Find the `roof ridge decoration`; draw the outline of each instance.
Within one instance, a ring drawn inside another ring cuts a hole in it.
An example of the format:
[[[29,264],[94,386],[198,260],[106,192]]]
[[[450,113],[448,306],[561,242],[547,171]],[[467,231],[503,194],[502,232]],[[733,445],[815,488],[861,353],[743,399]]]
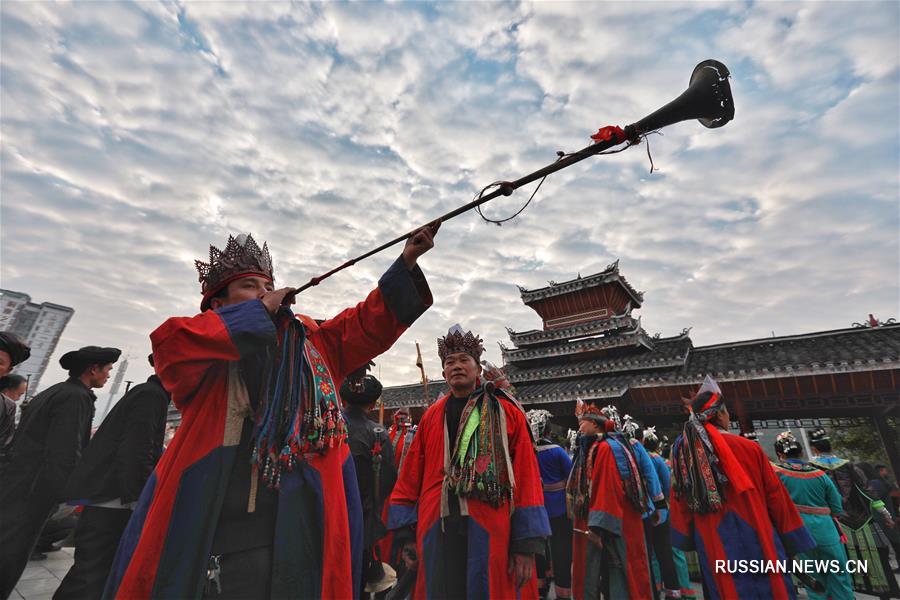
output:
[[[881,320],[875,317],[870,313],[867,319],[864,323],[854,322],[851,327],[858,328],[873,328],[882,326],[887,325],[892,325],[897,323],[897,318],[890,318],[884,321]]]

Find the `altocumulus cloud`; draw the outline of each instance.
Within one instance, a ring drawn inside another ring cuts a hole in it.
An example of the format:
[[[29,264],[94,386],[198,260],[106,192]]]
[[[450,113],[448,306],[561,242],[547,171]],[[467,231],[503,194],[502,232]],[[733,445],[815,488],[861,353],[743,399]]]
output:
[[[533,205],[508,226],[488,226],[472,213],[444,225],[436,249],[422,260],[436,299],[435,306],[377,363],[387,385],[416,381],[413,340],[422,341],[428,373],[439,376],[433,341],[457,320],[481,333],[495,362],[507,327],[522,330],[539,326],[538,317],[520,303],[515,285],[537,287],[601,269],[618,257],[628,279],[645,292],[644,327],[670,335],[692,325],[695,344],[844,327],[868,314],[898,316],[898,113],[898,10],[897,2],[807,3],[273,3],[1,3],[2,10],[2,196],[2,286],[77,308],[59,351],[91,343],[122,346],[136,357],[149,352],[148,333],[168,316],[195,313],[199,292],[192,261],[233,232],[250,231],[271,245],[280,282],[296,284],[466,201],[487,182],[518,177],[553,160],[555,151],[579,149],[598,125],[632,123],[682,92],[694,63],[719,58],[732,69],[738,117],[724,129],[708,132],[695,123],[675,125],[650,141],[658,171],[651,175],[642,149],[581,164],[548,179]],[[302,312],[327,317],[364,296],[397,253],[387,252],[327,281],[301,298]],[[490,215],[509,215],[527,196],[525,191],[487,206]],[[141,379],[148,370],[136,359],[128,378]],[[63,376],[54,365],[44,383]]]

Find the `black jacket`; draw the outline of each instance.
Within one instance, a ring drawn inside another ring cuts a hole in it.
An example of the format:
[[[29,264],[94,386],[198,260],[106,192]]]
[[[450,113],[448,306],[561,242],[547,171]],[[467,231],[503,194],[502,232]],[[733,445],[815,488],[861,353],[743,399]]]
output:
[[[54,502],[63,502],[65,486],[89,439],[96,395],[77,378],[70,378],[65,381],[54,385],[34,397],[23,414],[18,427],[14,435],[7,462],[0,477],[0,507],[9,497],[31,494],[52,498]]]
[[[391,492],[396,481],[396,469],[394,465],[393,450],[385,428],[369,419],[366,412],[357,406],[349,405],[345,410],[348,433],[348,442],[354,461],[362,505],[364,524],[364,546],[368,548],[388,533],[381,519],[383,506]]]
[[[5,453],[6,449],[11,443],[15,429],[15,425],[16,403],[11,399],[0,393],[0,452]]]
[[[73,472],[65,491],[65,500],[87,500],[93,502],[103,502],[118,498],[124,503],[136,501],[161,455],[169,400],[169,395],[154,374],[144,383],[131,388],[113,408],[101,424],[84,453],[83,459]]]

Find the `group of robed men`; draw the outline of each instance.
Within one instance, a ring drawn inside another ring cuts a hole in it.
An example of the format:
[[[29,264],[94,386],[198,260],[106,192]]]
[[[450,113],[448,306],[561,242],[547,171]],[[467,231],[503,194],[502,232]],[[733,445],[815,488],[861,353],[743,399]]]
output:
[[[574,441],[574,463],[548,436],[550,413],[539,409],[528,412],[535,433],[548,513],[554,525],[550,544],[557,597],[601,598],[693,597],[684,551],[696,551],[705,598],[792,598],[797,594],[791,574],[772,572],[749,573],[717,568],[717,561],[756,561],[760,567],[773,569],[776,561],[789,559],[828,561],[829,568],[813,573],[794,573],[812,599],[854,598],[854,589],[884,597],[900,597],[888,560],[887,543],[874,543],[871,537],[893,533],[894,524],[885,506],[857,466],[832,454],[827,432],[819,427],[809,434],[815,456],[809,461],[801,461],[802,448],[790,431],[779,435],[774,444],[779,460],[771,464],[754,437],[728,433],[729,417],[720,388],[708,377],[690,403],[690,417],[666,461],[660,454],[661,444],[653,428],[643,429],[627,415],[621,420],[615,407],[579,406],[579,432]],[[867,561],[867,572],[852,573],[847,570],[848,557]],[[567,511],[561,510],[559,499],[554,497],[565,481]],[[668,507],[671,511],[671,535],[666,525]]]
[[[65,518],[47,521],[53,515],[67,515],[73,507],[57,510],[61,503],[80,505],[80,515],[74,530],[75,561],[54,593],[54,598],[100,598],[121,535],[132,513],[132,509],[161,453],[169,398],[155,376],[129,390],[111,410],[92,437],[91,432],[96,397],[93,390],[104,386],[120,353],[119,349],[88,346],[62,355],[60,365],[70,373],[68,379],[46,389],[21,406],[21,418],[4,453],[0,467],[0,504],[4,507],[0,531],[0,599],[9,597],[30,558],[47,558],[35,550],[38,539],[49,539],[54,529],[60,529],[64,538],[69,531],[63,526]],[[0,363],[14,336],[0,331]],[[17,340],[19,356],[28,352],[27,346]]]
[[[545,492],[561,492],[558,478],[549,491],[542,481],[536,442],[524,410],[508,389],[482,376],[480,337],[455,326],[437,344],[448,392],[425,411],[414,433],[402,417],[387,435],[379,425],[361,422],[379,390],[364,370],[373,358],[387,350],[433,301],[417,259],[432,247],[437,225],[418,229],[366,299],[329,320],[317,321],[290,311],[295,289],[275,289],[271,256],[249,236],[230,237],[224,251],[210,246],[209,262],[197,261],[202,297],[198,316],[170,318],[151,334],[155,376],[182,414],[182,423],[132,506],[125,495],[112,499],[133,510],[121,535],[101,596],[112,598],[357,598],[368,584],[383,578],[381,556],[404,569],[412,598],[498,598],[537,597],[535,558],[545,554],[546,539],[563,530],[557,509],[550,519]],[[616,415],[593,406],[582,407],[576,455],[565,485],[566,518],[572,518],[572,592],[576,598],[653,598],[648,548],[653,548],[668,595],[678,596],[670,544],[699,551],[706,590],[714,597],[789,597],[794,590],[789,578],[778,575],[738,575],[714,572],[715,559],[747,557],[775,559],[811,550],[815,545],[791,499],[757,444],[727,432],[728,414],[720,391],[702,388],[692,402],[690,418],[672,450],[672,495],[655,458],[616,425]],[[79,415],[78,444],[88,439],[93,402],[90,387],[104,381],[116,357],[81,357],[73,372],[86,406]],[[35,488],[65,485],[42,464],[35,466],[39,481],[14,486],[17,498],[34,498]],[[565,579],[557,575],[557,596],[566,597]],[[22,508],[46,515],[49,505]],[[384,538],[384,520],[394,536]]]

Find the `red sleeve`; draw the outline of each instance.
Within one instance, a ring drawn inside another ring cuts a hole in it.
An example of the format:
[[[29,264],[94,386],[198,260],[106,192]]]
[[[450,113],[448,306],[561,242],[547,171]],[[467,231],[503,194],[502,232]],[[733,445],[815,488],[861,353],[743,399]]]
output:
[[[398,259],[382,277],[377,288],[369,294],[365,301],[343,311],[335,317],[324,322],[318,328],[319,346],[326,355],[336,382],[342,381],[346,375],[387,350],[431,304],[432,298],[420,269],[416,267],[411,271],[405,268],[402,259]]]
[[[366,300],[351,308],[346,309],[336,316],[320,324],[317,334],[320,348],[326,357],[336,382],[342,381],[347,375],[373,358],[388,350],[407,328],[396,319],[385,303],[380,290],[376,289],[370,293]]]
[[[225,307],[216,311],[208,310],[193,317],[180,317],[170,318],[150,334],[155,368],[164,388],[171,394],[172,400],[180,409],[186,404],[198,388],[208,369],[216,363],[239,360],[276,340],[275,326],[260,300],[253,300]]]
[[[513,495],[514,511],[511,517],[510,540],[547,537],[551,535],[549,520],[544,503],[541,477],[528,423],[522,411],[511,402],[500,400],[505,414],[510,455],[515,482]]]
[[[741,446],[747,448],[754,453],[758,469],[761,474],[762,486],[765,497],[770,519],[781,539],[789,556],[812,549],[817,545],[806,528],[796,507],[780,478],[776,474],[767,457],[757,443],[746,440],[741,440],[747,442]]]

